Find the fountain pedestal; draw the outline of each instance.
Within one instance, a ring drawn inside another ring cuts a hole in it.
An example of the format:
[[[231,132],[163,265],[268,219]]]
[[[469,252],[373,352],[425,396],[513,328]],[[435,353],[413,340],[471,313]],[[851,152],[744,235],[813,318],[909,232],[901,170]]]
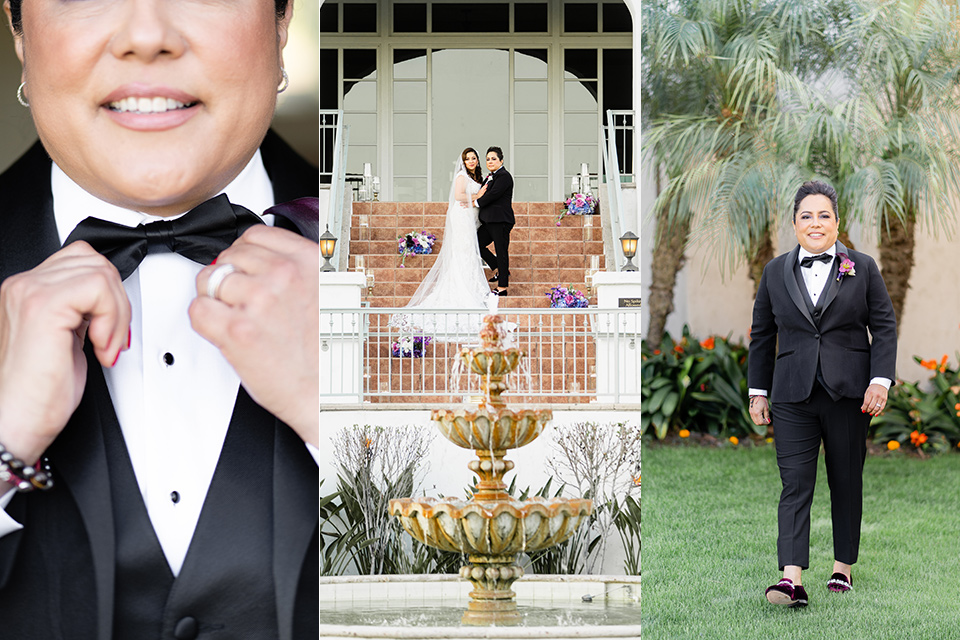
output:
[[[459,570],[461,577],[472,582],[471,600],[462,620],[467,625],[515,625],[521,621],[511,585],[524,574],[517,561],[520,552],[538,551],[561,543],[569,538],[592,511],[592,501],[564,498],[516,500],[509,496],[503,475],[514,468],[514,462],[503,459],[507,450],[524,446],[537,438],[552,417],[551,410],[509,410],[499,396],[506,389],[503,380],[518,364],[523,355],[518,349],[503,347],[499,315],[484,317],[480,348],[464,348],[458,356],[480,377],[485,398],[474,412],[464,409],[436,409],[431,417],[445,437],[458,446],[476,451],[479,459],[469,463],[468,468],[479,476],[477,491],[471,500],[420,498],[403,498],[390,500],[389,513],[398,517],[405,530],[424,544],[449,551],[465,553],[469,562]]]

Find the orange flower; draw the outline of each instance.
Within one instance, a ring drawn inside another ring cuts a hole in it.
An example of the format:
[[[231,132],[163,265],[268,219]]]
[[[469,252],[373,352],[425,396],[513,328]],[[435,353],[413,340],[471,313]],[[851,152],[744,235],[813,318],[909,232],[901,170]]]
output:
[[[923,444],[928,440],[928,438],[927,434],[920,434],[917,440],[917,445],[918,447]]]
[[[705,341],[700,342],[700,346],[705,349],[710,350],[715,349],[715,340],[714,336],[709,336]]]
[[[946,364],[948,360],[948,357],[945,353],[942,357],[939,368],[940,373],[944,373],[946,370]]]
[[[661,353],[662,352],[658,349],[655,349],[653,352],[654,355],[660,355]]]
[[[641,486],[641,475],[638,474],[637,476],[633,478],[633,482],[635,486]]]
[[[960,411],[960,403],[956,403],[954,408],[956,409],[954,410]]]
[[[679,436],[682,438],[686,438],[690,436],[690,431],[687,429],[681,429],[679,432]]]
[[[683,347],[679,344],[678,344],[673,347],[674,352],[680,354],[684,353],[684,351]]]
[[[910,434],[911,442],[917,448],[928,440],[928,436],[915,430]]]
[[[372,442],[371,438],[367,437],[366,439],[365,437],[365,447],[370,449]]]
[[[892,441],[888,441],[887,446],[888,450],[892,451],[896,450],[900,448],[900,444],[899,442],[895,440],[890,440]]]
[[[932,370],[934,370],[937,368],[937,364],[936,360],[921,360],[920,365],[925,368]]]
[[[730,443],[734,445],[738,445],[739,444],[739,440],[736,436],[732,436],[728,439]]]

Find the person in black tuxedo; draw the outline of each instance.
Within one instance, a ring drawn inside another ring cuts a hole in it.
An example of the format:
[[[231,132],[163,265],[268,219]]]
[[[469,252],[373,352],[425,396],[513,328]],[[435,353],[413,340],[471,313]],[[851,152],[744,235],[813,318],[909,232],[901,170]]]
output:
[[[486,156],[486,166],[490,172],[476,200],[479,210],[479,219],[481,223],[477,233],[481,256],[495,275],[490,281],[497,281],[497,288],[492,292],[500,296],[507,296],[509,281],[509,248],[511,231],[515,223],[512,201],[514,184],[512,176],[503,166],[503,153],[500,147],[493,146],[488,149]],[[496,252],[496,256],[486,247],[493,242]]]
[[[749,357],[750,416],[758,426],[772,423],[782,486],[778,512],[778,560],[784,578],[765,592],[769,603],[804,607],[809,600],[802,582],[802,571],[809,566],[810,511],[816,479],[818,454],[822,441],[831,496],[835,563],[827,587],[836,593],[852,589],[851,567],[858,559],[862,505],[862,473],[865,460],[867,431],[871,418],[882,413],[895,374],[896,352],[896,320],[890,299],[875,260],[866,254],[848,249],[838,239],[837,192],[827,183],[813,181],[802,184],[795,197],[793,222],[799,246],[773,259],[763,271],[754,306]]]
[[[319,248],[274,213],[275,203],[318,194],[318,173],[269,130],[278,92],[287,85],[282,56],[294,4],[285,0],[238,0],[227,3],[171,3],[164,0],[120,0],[74,3],[10,0],[5,5],[24,74],[16,96],[31,110],[40,140],[0,178],[0,636],[73,639],[174,638],[300,639],[318,636],[319,434]]]

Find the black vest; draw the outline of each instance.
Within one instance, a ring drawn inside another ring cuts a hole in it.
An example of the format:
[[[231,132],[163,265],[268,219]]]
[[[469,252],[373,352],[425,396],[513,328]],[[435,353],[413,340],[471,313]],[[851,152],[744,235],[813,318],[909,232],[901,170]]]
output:
[[[266,419],[231,425],[192,540],[180,573],[174,579],[150,522],[118,425],[112,422],[106,426],[104,436],[110,470],[116,538],[116,563],[114,637],[118,640],[159,638],[166,639],[220,638],[269,639],[278,637],[272,566],[272,528],[269,519],[262,515],[272,513],[273,420],[241,390],[237,408],[237,413],[262,412]]]

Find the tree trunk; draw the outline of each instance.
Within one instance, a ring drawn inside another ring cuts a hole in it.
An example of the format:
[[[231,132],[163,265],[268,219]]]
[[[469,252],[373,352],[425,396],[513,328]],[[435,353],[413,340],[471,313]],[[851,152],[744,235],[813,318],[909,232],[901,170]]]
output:
[[[758,246],[749,259],[749,275],[753,282],[753,294],[755,299],[758,290],[764,267],[774,258],[774,251],[769,226],[764,232],[762,239]]]
[[[880,253],[881,273],[892,302],[896,318],[898,336],[901,326],[903,309],[914,262],[915,234],[916,216],[908,209],[906,213],[906,222],[902,223],[894,216],[888,214],[889,226],[881,229],[879,249]]]
[[[649,315],[646,336],[647,344],[658,348],[663,338],[667,316],[674,311],[674,290],[677,274],[685,263],[685,253],[690,231],[690,223],[689,219],[671,224],[667,221],[665,211],[659,214],[657,224],[657,240],[653,254],[651,284],[648,303]]]

